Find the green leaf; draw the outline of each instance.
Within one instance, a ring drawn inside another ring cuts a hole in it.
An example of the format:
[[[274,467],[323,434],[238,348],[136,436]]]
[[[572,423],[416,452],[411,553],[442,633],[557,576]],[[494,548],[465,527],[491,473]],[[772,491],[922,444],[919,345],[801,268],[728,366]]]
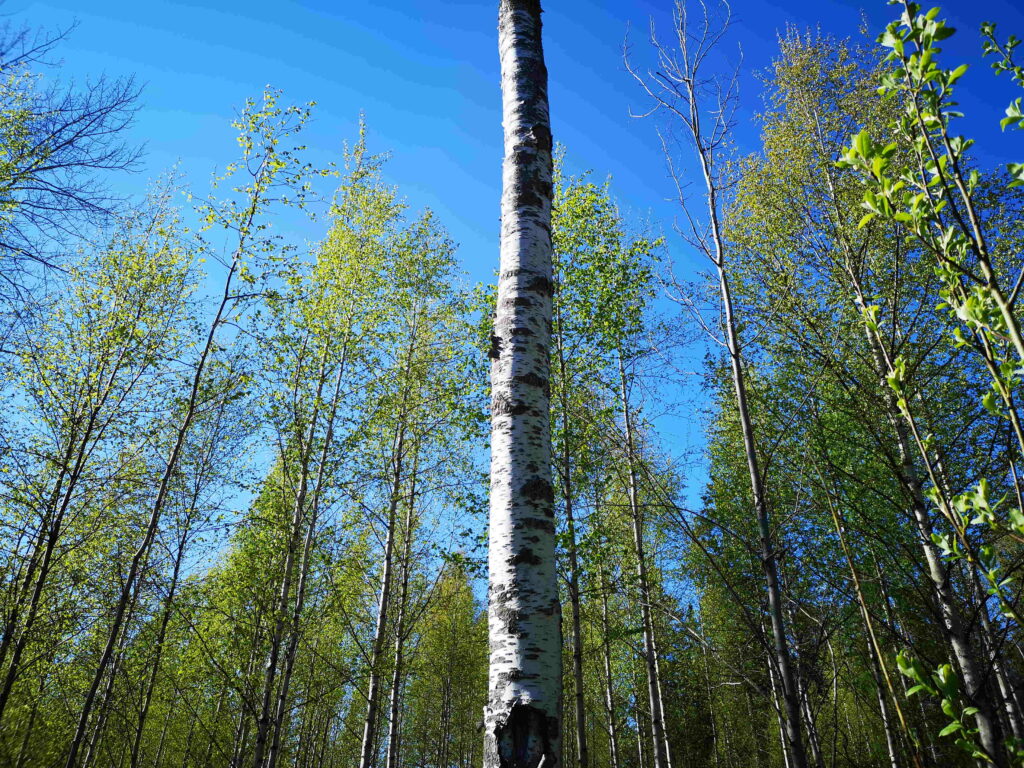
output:
[[[963,727],[960,722],[954,721],[942,729],[939,733],[939,737],[944,737],[957,732],[963,730]]]

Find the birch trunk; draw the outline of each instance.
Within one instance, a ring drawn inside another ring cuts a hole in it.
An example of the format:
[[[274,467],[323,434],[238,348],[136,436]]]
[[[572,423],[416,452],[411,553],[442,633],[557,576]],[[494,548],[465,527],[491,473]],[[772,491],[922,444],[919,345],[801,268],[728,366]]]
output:
[[[776,715],[782,755],[785,768],[791,768],[791,761],[789,748],[784,721],[782,708],[779,702],[778,688],[773,664],[769,659],[768,667],[773,703]]]
[[[361,747],[359,768],[370,768],[375,762],[375,752],[380,691],[380,665],[384,647],[387,619],[390,608],[391,590],[393,574],[393,558],[397,509],[400,499],[403,468],[405,430],[403,422],[396,432],[391,494],[388,513],[381,586],[378,604],[378,611],[369,662],[370,676],[367,697],[367,705]]]
[[[602,628],[602,645],[605,682],[605,704],[607,712],[607,726],[609,742],[610,768],[619,768],[619,756],[617,722],[611,659],[611,651],[609,635],[607,588],[605,572],[602,568],[601,572],[601,588],[602,608],[601,612]]]
[[[709,207],[718,255],[716,264],[724,314],[727,347],[731,367],[737,411],[739,417],[753,500],[760,536],[762,567],[766,584],[775,660],[779,675],[779,685],[784,707],[784,728],[793,768],[807,768],[808,764],[800,726],[800,703],[783,614],[783,600],[779,580],[774,538],[770,523],[768,501],[755,442],[754,426],[750,413],[739,336],[735,320],[731,293],[724,261],[724,247],[718,223],[714,192],[709,172],[705,165],[705,173],[709,190]]]
[[[187,539],[187,530],[181,537],[176,551],[169,590],[163,605],[158,632],[155,642],[155,652],[145,690],[132,744],[130,756],[129,768],[138,768],[141,745],[160,669],[162,654],[168,628],[174,605],[174,600],[177,587]]]
[[[389,727],[387,743],[386,768],[398,768],[400,753],[400,717],[401,695],[404,671],[404,648],[406,637],[406,630],[405,626],[411,566],[411,549],[415,519],[416,485],[418,466],[418,453],[413,456],[413,469],[411,475],[409,496],[406,508],[398,609],[396,622],[394,652],[395,657],[391,685],[389,715]]]
[[[121,632],[126,612],[136,590],[136,581],[146,564],[178,466],[178,462],[195,417],[206,367],[214,353],[217,334],[232,303],[233,278],[241,265],[241,248],[234,255],[223,284],[223,293],[216,313],[207,330],[205,341],[191,377],[190,388],[183,413],[174,434],[174,441],[167,458],[151,508],[143,539],[134,553],[114,611],[105,646],[98,663],[79,716],[75,734],[68,751],[65,768],[76,768],[80,751],[98,690],[113,656],[116,642]],[[250,224],[255,213],[254,209],[249,216]]]
[[[343,345],[339,367],[335,379],[329,414],[326,424],[326,430],[319,456],[300,563],[297,591],[290,621],[290,635],[284,661],[284,668],[274,716],[270,749],[266,763],[269,768],[275,768],[280,753],[282,731],[285,723],[290,685],[298,650],[302,616],[304,607],[311,556],[318,521],[319,509],[329,453],[332,449],[335,424],[347,357],[347,340]],[[309,440],[313,439],[314,422],[310,427]],[[308,472],[304,464],[303,473]],[[303,479],[303,493],[306,486]],[[318,389],[317,400],[321,396]]]
[[[941,613],[942,627],[960,673],[968,701],[978,708],[975,718],[982,747],[995,761],[999,767],[1006,764],[996,721],[983,682],[985,677],[978,667],[968,635],[940,554],[932,539],[933,528],[925,497],[924,483],[913,460],[911,436],[884,376],[885,369],[884,354],[877,339],[867,331],[873,359],[890,422],[894,429],[901,463],[897,470],[898,479],[911,498],[911,507],[933,592]],[[864,294],[858,282],[854,279],[855,290],[863,306]]]
[[[637,480],[636,457],[631,413],[627,393],[625,369],[620,355],[619,366],[621,389],[620,394],[624,423],[628,473],[628,494],[637,564],[637,576],[639,584],[644,648],[644,660],[646,668],[652,739],[653,768],[671,768],[670,750],[665,730],[663,701],[660,680],[659,656],[655,638],[644,542],[642,517],[637,492]]]
[[[569,570],[567,584],[571,610],[572,658],[574,687],[575,723],[577,742],[577,765],[581,768],[587,768],[589,760],[586,732],[586,713],[584,697],[583,653],[582,644],[579,566],[574,511],[574,488],[572,474],[571,431],[572,426],[569,414],[568,380],[563,338],[559,333],[555,340],[557,349],[560,405],[562,429],[562,449],[560,459],[560,469],[567,538],[567,555]],[[559,328],[563,327],[560,306],[556,297],[555,308]]]
[[[984,678],[975,661],[940,554],[932,539],[932,526],[924,491],[924,484],[913,458],[912,435],[886,379],[889,367],[884,343],[878,333],[864,324],[864,331],[888,419],[894,430],[900,461],[896,471],[897,478],[909,496],[912,510],[934,595],[939,606],[945,635],[960,671],[968,701],[979,709],[975,716],[982,748],[992,757],[997,766],[1005,766],[1006,759],[990,702],[983,687]],[[861,272],[855,267],[858,257],[854,248],[844,236],[840,240],[844,256],[844,267],[850,282],[854,307],[860,312],[868,306],[867,293],[861,281]],[[839,200],[829,165],[824,175],[840,232]]]
[[[326,348],[321,355],[316,391],[308,426],[303,431],[300,438],[297,485],[292,505],[291,521],[289,525],[286,551],[281,573],[281,583],[274,611],[275,615],[264,675],[260,707],[254,744],[253,768],[263,768],[268,753],[271,724],[276,710],[273,705],[281,654],[290,617],[289,608],[292,603],[292,584],[297,562],[303,525],[307,523],[307,499],[310,489],[310,468],[312,446],[319,418],[325,381],[324,374],[328,353]],[[309,523],[307,540],[312,534],[312,527]]]
[[[561,620],[555,566],[555,533],[551,471],[549,387],[552,276],[551,255],[552,144],[547,101],[547,74],[543,59],[539,0],[500,0],[499,30],[505,154],[503,181],[499,283],[491,354],[491,443],[489,555],[489,694],[484,719],[486,768],[557,768],[561,762]]]
[[[885,663],[884,654],[877,638],[868,605],[862,588],[860,576],[845,536],[845,526],[838,510],[826,496],[837,535],[849,569],[861,616],[865,628],[872,675],[875,685],[891,768],[899,768],[899,736],[894,732],[886,694],[890,697],[896,712],[899,724],[909,749],[910,759],[916,768],[922,768],[918,745],[908,725]],[[882,585],[883,594],[888,612],[888,600]]]

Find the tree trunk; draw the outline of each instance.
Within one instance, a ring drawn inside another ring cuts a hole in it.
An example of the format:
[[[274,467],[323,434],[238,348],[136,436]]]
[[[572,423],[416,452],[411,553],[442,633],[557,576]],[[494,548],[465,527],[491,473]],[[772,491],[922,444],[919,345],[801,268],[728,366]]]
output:
[[[716,717],[716,709],[714,703],[714,693],[712,685],[710,662],[710,651],[704,630],[703,617],[700,617],[699,626],[701,641],[701,649],[704,665],[704,681],[708,704],[708,720],[711,730],[711,735],[714,765],[719,768],[721,764],[719,730]]]
[[[605,572],[602,567],[601,572],[601,589],[602,609],[601,613],[602,627],[602,651],[605,681],[605,705],[607,713],[607,725],[609,742],[610,768],[619,768],[618,731],[611,659],[611,650],[609,634],[607,588]]]
[[[783,761],[785,768],[792,768],[789,742],[787,738],[787,734],[782,711],[782,706],[779,701],[779,695],[774,666],[769,659],[768,667],[773,703],[773,707],[776,714]]]
[[[172,612],[174,598],[178,582],[187,536],[187,529],[179,541],[175,556],[171,580],[161,616],[157,637],[155,641],[155,656],[151,663],[150,672],[132,744],[130,756],[130,768],[138,768],[139,758],[142,739],[153,696],[156,686],[165,639]]]
[[[380,691],[380,664],[384,649],[387,619],[390,604],[397,508],[400,500],[405,434],[404,423],[396,431],[394,461],[381,580],[381,585],[378,603],[378,611],[369,660],[370,676],[367,698],[367,703],[361,747],[359,768],[373,768],[377,737],[377,725]]]
[[[1007,677],[988,612],[988,598],[975,568],[969,568],[970,576],[980,622],[980,634],[989,665],[997,683],[997,692],[1002,704],[1004,734],[1011,735],[1019,741],[1024,735],[1016,700],[1016,694]]]
[[[250,653],[239,686],[239,710],[237,723],[234,730],[232,757],[229,764],[230,768],[239,768],[242,764],[250,726],[250,714],[258,717],[258,712],[250,705],[246,689],[249,680],[258,662],[259,643],[263,619],[262,612],[258,611],[250,647]]]
[[[660,676],[660,661],[655,637],[650,590],[647,569],[642,516],[638,499],[636,455],[631,412],[627,394],[627,385],[624,365],[620,354],[619,362],[621,407],[623,413],[628,473],[628,493],[637,563],[637,573],[643,629],[644,659],[647,675],[648,693],[652,738],[653,768],[671,768],[670,750],[666,734]]]
[[[568,588],[571,610],[572,656],[575,711],[575,726],[577,741],[577,768],[587,768],[589,760],[586,733],[586,713],[585,709],[579,571],[574,511],[571,445],[571,425],[569,413],[568,381],[563,339],[561,331],[555,341],[558,359],[559,389],[562,430],[562,452],[559,471],[562,486],[567,538],[568,571]],[[555,303],[560,332],[562,327],[560,308],[556,297]]]
[[[1005,751],[1000,743],[997,724],[994,720],[991,704],[982,687],[983,677],[975,662],[941,557],[931,537],[933,531],[921,479],[913,458],[914,447],[906,421],[898,406],[895,394],[886,381],[889,368],[884,342],[877,332],[864,323],[864,330],[886,415],[895,433],[900,461],[895,473],[898,480],[910,497],[912,510],[934,595],[939,606],[945,635],[960,671],[967,699],[978,709],[975,718],[980,744],[1000,768],[1006,765]],[[867,295],[858,270],[855,266],[855,250],[845,237],[840,239],[845,261],[844,269],[850,282],[852,304],[860,312],[868,307]],[[829,164],[825,169],[825,177],[837,219],[836,228],[840,231],[839,201]]]
[[[876,339],[869,333],[869,340],[890,422],[894,428],[901,462],[897,471],[898,478],[911,498],[911,507],[932,588],[939,607],[945,637],[951,649],[963,683],[964,692],[969,702],[979,710],[975,715],[980,745],[1000,767],[1006,766],[1006,756],[999,739],[997,722],[994,718],[991,705],[983,685],[984,676],[978,667],[947,573],[938,550],[932,539],[933,528],[926,501],[922,481],[913,460],[911,437],[895,402],[893,393],[885,381],[883,354]],[[858,295],[864,296],[857,285]]]
[[[124,658],[125,648],[128,641],[127,631],[123,631],[119,639],[117,652],[111,664],[105,687],[100,701],[96,720],[83,761],[83,768],[89,768],[92,764],[105,729],[117,676]],[[138,590],[133,593],[125,624],[126,628],[130,626],[135,614],[135,610],[138,604]]]
[[[755,442],[754,428],[750,413],[739,340],[735,322],[730,287],[721,255],[716,266],[724,311],[726,336],[738,414],[743,440],[754,507],[760,535],[761,559],[767,590],[775,660],[784,707],[784,726],[793,768],[807,768],[808,764],[801,732],[800,701],[785,626],[774,539],[770,523],[768,503]],[[712,208],[717,240],[717,212]]]
[[[551,254],[552,144],[547,98],[547,75],[542,54],[540,0],[501,0],[499,8],[499,44],[504,123],[504,159],[499,280],[491,354],[491,441],[488,620],[490,656],[489,695],[484,718],[485,741],[484,764],[486,768],[557,768],[561,765],[561,619],[555,563],[555,533],[551,471],[549,387],[552,277]]]
[[[0,692],[0,721],[2,721],[13,687],[20,669],[21,658],[39,612],[43,591],[52,563],[54,552],[59,540],[64,517],[71,504],[73,493],[81,476],[89,450],[90,439],[96,429],[99,412],[105,401],[109,386],[98,404],[93,407],[86,419],[82,437],[76,439],[74,430],[69,438],[67,450],[62,459],[61,468],[36,541],[16,603],[6,623],[3,636],[0,640],[0,665],[10,651],[11,657]],[[22,596],[32,587],[24,622],[16,641],[14,639],[20,619]],[[62,487],[66,475],[68,484]],[[74,459],[73,468],[67,470]]]
[[[76,768],[78,755],[89,720],[97,691],[112,657],[128,605],[136,588],[136,581],[147,560],[171,486],[172,479],[176,476],[178,462],[194,419],[207,363],[214,351],[216,334],[232,301],[232,279],[240,265],[241,254],[237,251],[225,278],[220,304],[208,330],[205,341],[190,382],[190,389],[181,420],[175,432],[175,439],[160,479],[143,539],[133,556],[113,616],[106,643],[79,716],[78,724],[67,755],[65,768]]]
[[[333,442],[334,429],[347,357],[347,340],[343,345],[324,435],[318,462],[308,513],[304,514],[306,528],[298,571],[298,580],[295,599],[290,618],[288,647],[285,652],[283,672],[274,713],[271,744],[266,763],[269,768],[275,768],[280,752],[282,732],[285,724],[289,691],[300,640],[300,627],[305,600],[310,563],[328,458]],[[303,461],[303,478],[300,488],[300,503],[305,504],[307,464]],[[314,437],[315,419],[311,424],[308,439],[311,444]],[[322,385],[317,392],[318,407],[314,411],[314,415],[319,412],[319,402],[322,392]],[[327,352],[325,348],[323,360],[326,364]],[[286,606],[283,602],[280,609],[285,610]]]
[[[404,543],[402,557],[402,573],[396,622],[394,653],[395,657],[390,694],[389,728],[387,745],[386,768],[398,768],[400,753],[400,708],[404,669],[405,623],[411,566],[411,549],[415,520],[416,487],[418,460],[418,453],[413,458],[413,466],[404,524]]]
[[[23,768],[26,766],[28,757],[30,750],[30,744],[33,729],[38,712],[39,703],[44,697],[46,676],[41,674],[37,695],[33,701],[30,711],[25,733],[21,743],[15,768]]]

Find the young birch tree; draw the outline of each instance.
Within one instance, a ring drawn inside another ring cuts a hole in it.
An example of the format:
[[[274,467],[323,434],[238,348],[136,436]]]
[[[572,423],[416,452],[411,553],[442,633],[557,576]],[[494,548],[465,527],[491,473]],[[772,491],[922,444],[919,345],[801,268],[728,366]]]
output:
[[[727,151],[735,103],[736,75],[724,80],[707,74],[708,57],[728,30],[731,13],[727,3],[723,3],[717,14],[702,3],[702,22],[690,28],[685,0],[677,0],[673,17],[677,49],[662,44],[652,32],[651,38],[659,63],[658,71],[644,74],[626,64],[653,105],[649,113],[662,110],[679,124],[696,160],[704,190],[706,210],[702,217],[688,207],[669,143],[663,138],[667,160],[678,187],[679,200],[691,228],[691,241],[713,266],[719,290],[721,331],[730,369],[737,413],[740,422],[753,506],[760,534],[760,556],[766,588],[773,646],[772,662],[781,682],[787,744],[792,768],[808,768],[801,729],[801,709],[795,671],[786,626],[775,539],[770,518],[770,504],[749,401],[743,339],[732,296],[727,260],[729,256],[720,213],[727,186],[722,170],[722,157]]]

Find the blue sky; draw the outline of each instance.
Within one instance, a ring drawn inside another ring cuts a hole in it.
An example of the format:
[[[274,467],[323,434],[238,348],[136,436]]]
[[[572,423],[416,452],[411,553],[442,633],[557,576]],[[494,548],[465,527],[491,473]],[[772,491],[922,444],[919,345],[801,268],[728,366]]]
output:
[[[316,124],[307,139],[323,160],[336,158],[343,140],[353,138],[359,111],[365,111],[373,147],[395,153],[387,172],[415,207],[433,207],[461,245],[462,260],[472,279],[487,279],[496,260],[501,148],[495,0],[310,0],[303,2],[189,2],[101,0],[8,0],[4,10],[32,25],[63,26],[77,19],[79,26],[61,49],[63,75],[82,80],[97,73],[134,74],[146,85],[134,137],[148,145],[143,174],[117,182],[127,191],[135,191],[178,160],[196,190],[202,190],[212,169],[231,160],[235,149],[228,120],[247,96],[258,95],[266,83],[284,90],[287,100],[317,100]],[[570,170],[593,169],[600,177],[610,173],[623,208],[668,227],[675,213],[652,120],[631,119],[629,109],[642,110],[643,99],[622,65],[621,49],[629,26],[638,57],[642,57],[649,18],[667,30],[670,0],[550,0],[544,17],[553,128],[556,139],[568,147]],[[768,66],[776,50],[776,35],[788,23],[818,26],[839,36],[856,35],[862,7],[876,32],[895,11],[880,0],[739,0],[734,3],[735,28],[725,50],[730,57],[741,44],[746,71],[739,145],[752,150],[757,137],[758,86],[750,73]],[[1011,159],[1011,143],[998,132],[997,121],[1014,91],[1008,78],[993,79],[982,60],[976,30],[983,19],[997,20],[1005,31],[1024,33],[1024,4],[1003,0],[955,0],[942,10],[962,31],[947,44],[950,59],[973,64],[963,83],[963,102],[969,115],[985,114],[976,131],[982,156],[991,147],[996,159]]]
[[[134,194],[177,161],[196,191],[204,191],[211,171],[233,159],[236,149],[229,120],[247,96],[257,96],[267,83],[283,90],[288,101],[318,101],[315,124],[305,139],[320,161],[337,160],[343,140],[354,138],[359,112],[366,113],[372,149],[395,153],[386,171],[415,208],[432,207],[458,243],[463,264],[471,280],[488,280],[496,264],[502,138],[496,43],[496,0],[309,0],[305,2],[121,0],[7,0],[5,13],[32,26],[62,27],[76,20],[79,26],[61,47],[61,76],[84,82],[91,74],[135,74],[146,87],[131,138],[147,144],[143,172],[116,180],[117,189]],[[621,63],[626,30],[642,59],[649,20],[668,30],[671,0],[548,0],[544,20],[554,138],[567,146],[569,171],[591,169],[600,177],[610,174],[623,210],[668,232],[673,257],[689,269],[699,265],[670,234],[675,211],[653,121],[630,118],[630,108],[640,112],[645,102]],[[776,53],[776,36],[789,23],[817,27],[841,37],[858,35],[862,9],[874,34],[896,13],[881,0],[738,0],[733,4],[735,27],[724,51],[731,58],[742,45],[745,67],[737,142],[743,150],[756,148],[759,89],[753,73],[767,67]],[[981,58],[977,29],[983,20],[996,20],[1003,32],[1024,36],[1024,3],[1007,0],[956,0],[943,5],[943,13],[960,31],[946,43],[947,61],[972,65],[962,82],[961,100],[970,120],[963,130],[978,139],[977,155],[986,164],[1022,159],[1020,135],[1001,135],[997,125],[1006,104],[1016,95],[1008,77],[994,78]],[[691,418],[667,426],[680,448],[700,444],[700,429]]]

